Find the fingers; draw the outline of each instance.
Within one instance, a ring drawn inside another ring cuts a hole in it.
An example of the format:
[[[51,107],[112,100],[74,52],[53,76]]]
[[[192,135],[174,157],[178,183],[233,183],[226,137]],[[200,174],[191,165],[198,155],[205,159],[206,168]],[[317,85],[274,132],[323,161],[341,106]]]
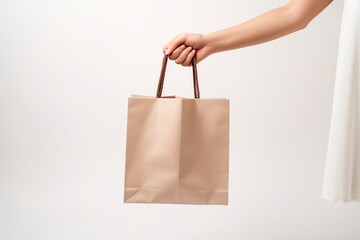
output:
[[[168,57],[172,60],[175,60],[176,63],[181,65],[184,66],[191,66],[191,61],[194,56],[195,56],[196,52],[196,50],[189,46],[189,47],[182,45],[173,51],[173,53]]]
[[[189,54],[187,56],[185,60],[182,64],[184,66],[191,66],[192,64],[191,62],[193,57],[194,57],[196,53],[195,49],[191,50]]]
[[[172,52],[169,56],[170,59],[173,60],[177,59],[186,48],[186,47],[184,44],[178,47],[173,51]]]
[[[179,55],[180,56],[176,58],[175,62],[178,64],[183,64],[183,63],[186,59],[188,55],[191,52],[192,48],[193,47],[188,46],[190,47],[188,47],[182,51],[183,52]]]
[[[173,38],[169,43],[164,46],[163,50],[164,54],[169,55],[171,53],[181,45],[185,43],[187,39],[188,35],[187,33],[182,33]]]
[[[186,42],[189,36],[190,35],[186,33],[182,33],[173,38],[169,43],[164,46],[163,50],[164,54],[168,55],[170,60],[175,60],[176,63],[181,65],[184,66],[191,66],[192,64],[191,62],[193,57],[196,55],[196,50],[194,49],[190,46],[186,46]]]

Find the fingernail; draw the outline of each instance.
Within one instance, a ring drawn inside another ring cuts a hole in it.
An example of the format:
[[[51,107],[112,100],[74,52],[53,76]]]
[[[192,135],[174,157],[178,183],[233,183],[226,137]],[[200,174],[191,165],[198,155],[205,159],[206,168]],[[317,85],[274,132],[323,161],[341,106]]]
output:
[[[169,55],[170,49],[168,48],[166,48],[165,53],[167,55]]]

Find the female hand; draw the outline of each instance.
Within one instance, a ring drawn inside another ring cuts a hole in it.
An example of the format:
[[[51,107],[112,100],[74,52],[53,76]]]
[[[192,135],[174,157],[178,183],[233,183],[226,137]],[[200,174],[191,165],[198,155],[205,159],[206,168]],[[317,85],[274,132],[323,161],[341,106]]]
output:
[[[256,17],[247,21],[234,26],[213,32],[205,35],[196,33],[182,33],[173,38],[169,43],[165,45],[163,50],[165,54],[169,55],[170,59],[184,66],[190,66],[192,57],[196,56],[196,62],[199,62],[208,56],[214,53],[241,48],[273,40],[304,28],[324,9],[334,0],[290,0],[284,6],[275,8]]]
[[[205,35],[197,33],[183,33],[174,37],[169,43],[164,46],[163,50],[164,54],[168,55],[170,60],[175,60],[176,63],[185,66],[191,66],[191,61],[194,56],[196,57],[196,62],[199,62],[211,54],[209,46],[208,47]]]

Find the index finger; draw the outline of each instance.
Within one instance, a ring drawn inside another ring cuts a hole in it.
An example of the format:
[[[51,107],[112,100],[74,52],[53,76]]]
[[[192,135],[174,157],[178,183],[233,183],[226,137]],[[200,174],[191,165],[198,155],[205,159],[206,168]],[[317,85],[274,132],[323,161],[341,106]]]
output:
[[[163,51],[166,55],[168,55],[173,51],[180,45],[185,43],[188,35],[186,33],[182,33],[173,38],[169,43],[164,46]]]

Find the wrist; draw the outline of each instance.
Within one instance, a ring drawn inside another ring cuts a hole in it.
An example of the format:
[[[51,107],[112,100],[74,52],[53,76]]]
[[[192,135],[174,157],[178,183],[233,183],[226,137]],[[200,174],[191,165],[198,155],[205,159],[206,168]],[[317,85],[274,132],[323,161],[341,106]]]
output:
[[[207,55],[211,55],[217,52],[218,52],[217,49],[215,42],[215,41],[214,37],[212,33],[207,33],[209,34],[204,34],[205,44],[205,45],[207,49]]]
[[[205,44],[205,45],[207,49],[207,55],[211,55],[218,52],[219,51],[218,47],[216,43],[216,39],[214,35],[214,33],[207,33],[209,34],[204,34]]]

